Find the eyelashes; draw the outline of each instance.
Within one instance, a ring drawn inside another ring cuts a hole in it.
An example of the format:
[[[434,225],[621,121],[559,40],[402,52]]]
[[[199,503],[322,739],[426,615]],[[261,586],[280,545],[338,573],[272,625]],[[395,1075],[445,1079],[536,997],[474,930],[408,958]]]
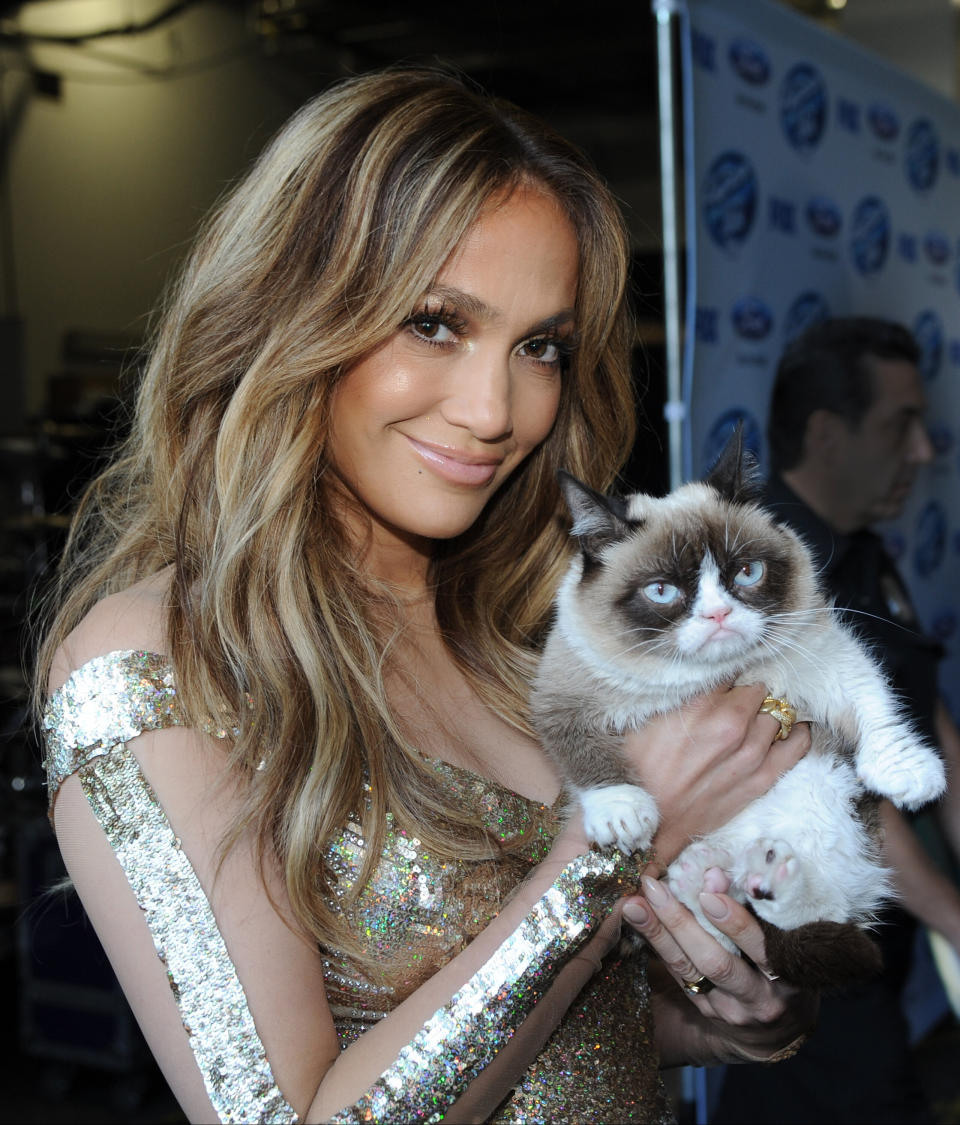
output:
[[[453,346],[469,332],[469,324],[456,309],[443,303],[439,307],[427,305],[412,314],[403,321],[401,328],[421,342],[433,347],[448,348]],[[578,341],[575,333],[560,333],[554,326],[546,330],[532,335],[517,345],[516,352],[524,358],[542,368],[550,370],[566,370]]]
[[[456,310],[443,304],[438,308],[425,307],[413,314],[404,321],[402,327],[408,330],[416,337],[428,343],[440,345],[454,342],[443,338],[443,333],[459,337],[467,333],[468,325]]]

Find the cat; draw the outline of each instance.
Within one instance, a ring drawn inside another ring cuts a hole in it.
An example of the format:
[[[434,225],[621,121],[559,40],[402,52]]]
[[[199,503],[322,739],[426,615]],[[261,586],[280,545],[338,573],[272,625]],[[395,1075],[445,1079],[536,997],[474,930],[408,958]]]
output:
[[[664,875],[672,891],[727,949],[736,949],[703,915],[698,899],[706,869],[719,866],[730,880],[729,894],[748,905],[765,925],[774,972],[798,983],[841,983],[834,978],[857,975],[851,963],[862,960],[864,975],[876,967],[875,947],[856,940],[890,891],[877,840],[876,807],[881,796],[909,810],[937,798],[946,786],[942,760],[909,728],[874,660],[820,591],[811,557],[798,535],[761,507],[762,481],[738,431],[732,436],[706,481],[690,483],[659,499],[640,493],[621,499],[601,496],[565,472],[559,475],[580,548],[559,588],[554,620],[530,695],[534,727],[580,805],[590,842],[629,853],[649,846],[659,822],[655,800],[634,778],[618,752],[624,732],[724,683],[763,683],[771,696],[788,700],[811,725],[812,746],[803,760],[726,825],[689,845]],[[853,944],[848,957],[823,953],[840,934]],[[815,932],[820,936],[820,951],[802,945]],[[768,940],[772,928],[799,941]],[[812,982],[810,961],[821,959]]]

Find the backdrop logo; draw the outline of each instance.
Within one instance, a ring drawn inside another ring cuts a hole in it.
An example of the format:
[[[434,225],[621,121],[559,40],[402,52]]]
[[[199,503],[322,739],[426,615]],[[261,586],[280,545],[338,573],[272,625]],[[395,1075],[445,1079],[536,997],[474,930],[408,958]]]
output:
[[[716,158],[708,169],[703,188],[703,213],[707,230],[718,245],[725,249],[739,246],[747,238],[753,225],[757,209],[758,193],[757,177],[749,160],[741,152],[727,151]]]
[[[784,78],[780,90],[780,120],[789,143],[800,152],[809,153],[819,144],[825,128],[827,115],[827,93],[826,86],[819,71],[810,64],[801,63],[790,69]]]
[[[767,337],[772,329],[773,315],[769,306],[758,298],[751,296],[746,296],[736,302],[731,311],[731,319],[737,335],[746,340],[758,341]]]
[[[936,266],[943,266],[950,256],[950,247],[948,239],[941,231],[929,231],[925,237],[924,242],[924,251],[929,261]]]
[[[805,215],[809,228],[817,235],[827,238],[832,238],[837,235],[842,225],[842,217],[839,207],[830,199],[824,196],[814,196],[808,202],[805,209]]]
[[[720,415],[712,425],[705,441],[702,468],[704,474],[715,465],[728,439],[739,423],[743,423],[743,439],[744,447],[752,452],[759,460],[761,447],[761,432],[755,417],[744,407],[732,407]]]
[[[891,231],[890,217],[885,205],[877,196],[867,196],[858,204],[853,213],[851,223],[850,251],[855,267],[864,275],[878,272],[884,265],[890,245]]]
[[[894,141],[900,133],[900,122],[896,113],[890,106],[883,103],[878,102],[870,105],[867,112],[867,116],[870,129],[877,139],[886,142]]]
[[[728,55],[731,66],[744,81],[753,86],[763,86],[769,81],[771,74],[771,62],[763,47],[754,41],[744,38],[736,38],[730,45]]]
[[[817,292],[809,290],[801,293],[793,302],[787,311],[784,326],[784,342],[789,343],[798,337],[809,328],[829,318],[830,314],[829,308],[824,298]]]
[[[939,372],[943,357],[944,347],[944,331],[940,317],[933,309],[921,311],[911,327],[919,349],[918,369],[926,382],[934,379]]]
[[[939,138],[932,124],[928,119],[920,118],[911,125],[906,135],[904,163],[907,180],[916,190],[925,191],[932,187],[938,174],[940,149]]]

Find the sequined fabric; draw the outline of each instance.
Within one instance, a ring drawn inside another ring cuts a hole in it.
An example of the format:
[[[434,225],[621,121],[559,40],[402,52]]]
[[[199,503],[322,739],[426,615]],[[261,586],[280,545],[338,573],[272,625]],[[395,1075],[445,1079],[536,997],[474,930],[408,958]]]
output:
[[[608,913],[615,900],[636,884],[616,875],[624,865],[615,857],[591,852],[570,862],[513,932],[449,1002],[432,1015],[391,1066],[356,1104],[330,1118],[334,1125],[358,1125],[362,1122],[402,1120],[430,1123],[442,1121],[446,1110],[509,1040],[545,992],[564,963]]]
[[[63,778],[81,767],[84,786],[115,848],[139,853],[127,873],[136,892],[154,904],[146,914],[159,951],[163,956],[211,1097],[223,1120],[292,1120],[292,1110],[266,1087],[270,1071],[258,1039],[245,1039],[249,1012],[241,992],[224,1008],[221,969],[236,977],[212,917],[205,960],[171,924],[161,933],[163,914],[182,892],[164,878],[192,878],[203,895],[134,759],[121,744],[141,731],[180,723],[172,674],[162,658],[143,653],[115,653],[84,666],[50,702],[46,720],[51,800]],[[372,879],[354,901],[346,894],[354,884],[366,851],[357,816],[329,845],[327,855],[341,907],[377,970],[364,972],[346,955],[330,948],[321,950],[328,996],[342,1047],[348,1046],[455,955],[496,915],[504,901],[548,849],[558,825],[554,813],[469,772],[429,759],[451,792],[451,799],[477,810],[490,830],[510,848],[505,855],[485,862],[443,861],[428,854],[421,842],[390,821],[384,849]],[[631,962],[609,961],[585,988],[494,1120],[505,1122],[670,1122],[660,1083],[643,965],[637,958]],[[368,1120],[413,1120],[414,1114],[387,1109],[382,1087],[371,1091]],[[462,1047],[478,1067],[495,1044],[497,1027],[489,1027]],[[452,1047],[449,1004],[438,1013],[431,1048],[442,1055]],[[195,988],[201,1010],[206,996],[216,1003],[216,1020],[187,1015],[181,1001]],[[511,997],[515,1006],[538,986],[536,966]],[[127,831],[138,818],[151,822],[146,842]],[[244,1055],[252,1078],[246,1092],[237,1085]],[[422,1121],[443,1109],[418,1101],[417,1118]],[[110,829],[109,806],[121,809],[125,827]],[[526,930],[528,950],[544,939]],[[382,1096],[384,1118],[372,1113],[377,1096]],[[216,1046],[211,1038],[218,1023],[222,1038]],[[212,1044],[202,1062],[202,1042]],[[181,970],[177,950],[185,953]]]
[[[204,1077],[207,1092],[221,1122],[292,1122],[298,1119],[276,1086],[243,992],[198,879],[131,751],[124,747],[81,768],[79,772],[82,788],[125,872],[148,924],[158,956],[166,967],[169,985],[176,999],[193,1054]]]
[[[64,779],[94,757],[107,754],[116,746],[145,731],[178,725],[180,718],[172,670],[162,656],[140,651],[121,651],[92,659],[74,672],[63,686],[49,700],[43,718],[46,753],[45,766],[51,803]]]
[[[481,812],[484,823],[504,843],[520,841],[520,846],[494,861],[438,861],[414,838],[390,823],[381,861],[353,907],[341,903],[362,949],[377,964],[377,975],[362,972],[346,955],[324,950],[327,991],[343,1048],[405,999],[424,980],[464,948],[497,914],[503,902],[548,850],[559,825],[555,812],[474,774],[431,758],[427,760],[448,787],[453,801]],[[587,985],[510,1097],[500,1107],[493,1120],[506,1123],[665,1123],[673,1121],[660,1081],[644,962],[638,957],[625,961],[613,959]],[[364,856],[364,842],[356,821],[329,845],[327,857],[342,897],[355,884]],[[429,1119],[430,1105],[411,1105],[384,1118],[396,1121]],[[444,1047],[451,1050],[456,1029],[448,1015],[439,1013],[436,1029]],[[402,1096],[405,1078],[402,1067],[394,1076],[394,1095]],[[369,1103],[370,1120],[380,1120]]]
[[[78,771],[82,789],[123,868],[146,919],[209,1097],[221,1122],[294,1122],[299,1120],[276,1085],[241,986],[204,892],[158,801],[125,741],[142,732],[180,724],[172,673],[159,656],[142,652],[119,652],[93,660],[74,673],[49,702],[44,716],[51,809],[62,780]]]

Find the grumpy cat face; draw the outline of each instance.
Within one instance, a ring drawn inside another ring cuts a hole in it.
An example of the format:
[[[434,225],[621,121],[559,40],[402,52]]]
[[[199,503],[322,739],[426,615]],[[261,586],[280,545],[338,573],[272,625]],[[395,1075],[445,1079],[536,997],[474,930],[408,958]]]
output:
[[[560,483],[574,518],[573,532],[581,547],[580,567],[573,566],[561,594],[564,613],[581,644],[628,675],[660,681],[671,672],[682,680],[711,671],[710,679],[721,678],[761,655],[768,646],[788,647],[813,610],[823,605],[806,551],[794,533],[780,525],[758,504],[755,471],[736,440],[731,442],[707,480],[687,485],[661,499],[639,494],[620,500],[599,495],[566,474]]]

